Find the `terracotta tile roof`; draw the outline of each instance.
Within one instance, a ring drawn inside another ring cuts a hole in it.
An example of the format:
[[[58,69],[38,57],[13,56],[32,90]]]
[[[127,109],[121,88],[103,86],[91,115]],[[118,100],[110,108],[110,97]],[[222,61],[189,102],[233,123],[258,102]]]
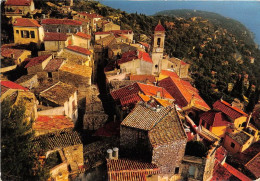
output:
[[[162,98],[171,99],[173,100],[172,96],[163,88],[151,85],[144,84],[140,83],[134,83],[134,84],[126,86],[122,88],[112,91],[111,94],[114,100],[117,101],[121,101],[122,98],[126,99],[126,97],[135,94],[135,95],[138,94],[140,92],[145,95],[148,96],[156,96],[158,91],[159,93],[160,91],[160,95]],[[138,99],[136,98],[134,101],[135,101]],[[135,97],[134,95],[133,97]]]
[[[96,18],[102,18],[104,17],[100,15],[95,13],[89,13],[83,12],[79,12],[78,14],[86,16],[89,18],[93,19]]]
[[[131,30],[111,30],[113,31],[101,32],[96,32],[95,35],[111,34],[113,34],[118,37],[118,35],[123,34],[131,34],[134,32]]]
[[[97,44],[104,46],[108,46],[114,44],[118,43],[117,42],[114,35],[112,34],[109,35],[96,41],[96,45]]]
[[[33,129],[36,130],[48,130],[52,131],[57,130],[61,130],[67,128],[74,128],[74,126],[73,121],[69,118],[63,115],[55,115],[51,116],[43,115],[37,118],[33,124]]]
[[[187,63],[181,60],[180,63],[182,65],[187,65]]]
[[[255,157],[248,162],[245,166],[257,179],[260,178],[260,151]]]
[[[142,101],[142,99],[139,95],[138,93],[136,94],[132,94],[128,96],[124,97],[120,99],[120,103],[122,106],[126,106],[130,104],[135,104],[140,101]]]
[[[1,86],[1,90],[2,89],[2,87],[4,92],[8,90],[9,89],[14,89],[27,91],[30,90],[18,84],[11,81],[0,81]],[[2,94],[2,90],[1,91]]]
[[[216,152],[215,157],[219,164],[220,163],[221,163],[227,155],[228,152],[227,151],[223,146],[219,146],[221,147],[217,148]]]
[[[73,86],[60,82],[59,82],[45,90],[40,93],[40,97],[45,98],[47,100],[59,105],[62,105],[62,107],[64,103],[69,100],[70,97],[75,93],[77,89]]]
[[[33,78],[33,77],[37,77],[37,74],[33,74],[29,75],[24,75],[20,77],[20,78],[15,81],[15,82],[19,84],[27,81]]]
[[[233,175],[239,179],[243,181],[250,181],[252,180],[245,175],[230,165],[226,163],[224,163],[223,166],[224,167]]]
[[[61,24],[68,25],[72,25],[76,26],[77,24],[77,26],[82,25],[82,22],[77,20],[67,19],[42,19],[41,24]]]
[[[164,99],[154,98],[160,105],[164,107],[170,106],[174,105],[173,104],[169,102],[170,101]]]
[[[153,75],[130,75],[130,80],[138,81],[145,82],[148,80],[151,84],[152,83],[156,82],[155,76]]]
[[[165,28],[161,25],[160,21],[156,27],[155,26],[155,31],[165,31]]]
[[[6,6],[30,6],[32,1],[33,0],[7,0],[5,3]]]
[[[143,42],[139,42],[140,44],[148,48],[151,46],[147,43]]]
[[[22,18],[16,18],[13,24],[13,26],[17,26],[30,27],[38,27],[42,26],[34,19]]]
[[[169,107],[165,108],[164,107],[160,109],[160,111],[153,110],[142,105],[136,105],[136,106],[132,111],[132,112],[128,114],[121,124],[121,126],[125,126],[139,129],[146,130],[151,130],[156,124],[157,123],[170,111],[170,109]]]
[[[172,143],[178,140],[187,139],[184,129],[181,123],[176,110],[174,109],[172,109],[167,115],[150,130],[148,134],[150,142],[153,147],[155,147],[159,145],[168,144]]]
[[[68,72],[72,74],[79,75],[85,77],[91,77],[92,73],[92,68],[84,65],[70,64],[65,63],[65,64],[62,65],[59,70],[60,71]]]
[[[28,50],[20,49],[4,48],[2,46],[1,51],[1,56],[4,57],[8,58],[12,58],[12,55],[14,56],[13,58],[16,59],[20,57],[25,51],[26,51]]]
[[[215,165],[212,178],[211,177],[211,181],[226,181],[230,180],[231,181],[231,180],[234,181],[239,181],[239,179],[238,179],[231,174],[227,169],[220,164],[219,163]]]
[[[205,121],[205,122],[211,126],[215,127],[222,126],[227,126],[231,124],[225,117],[223,113],[221,112],[212,111],[208,111],[208,112],[203,113],[200,118],[201,119]]]
[[[91,35],[80,32],[77,32],[76,35],[82,38],[87,39],[91,39]]]
[[[48,55],[44,55],[32,58],[27,58],[26,61],[30,61],[26,64],[25,68],[31,67],[36,65],[40,64],[53,55],[49,54]]]
[[[55,59],[51,59],[44,69],[44,71],[51,72],[58,71],[58,70],[61,66],[63,64],[64,60],[63,58],[53,58]]]
[[[119,159],[117,160],[108,160],[107,164],[108,176],[110,181],[144,181],[146,180],[146,176],[151,175],[155,175],[160,173],[160,171],[158,167],[155,164],[142,162],[131,160],[123,159]]]
[[[136,59],[140,59],[150,63],[154,63],[153,62],[149,54],[145,52],[137,50],[138,51],[132,51],[124,53],[122,55],[121,59],[118,60],[118,64],[122,64]]]
[[[226,132],[227,135],[235,141],[241,145],[244,145],[250,138],[250,136],[246,133],[243,131],[239,131],[241,132],[233,133]]]
[[[9,88],[1,85],[1,95],[2,95],[9,90]]]
[[[78,46],[67,46],[66,49],[79,53],[86,55],[91,55],[92,54],[87,48],[83,48]]]
[[[44,41],[66,41],[68,36],[64,33],[50,32],[45,32]]]
[[[161,70],[161,74],[164,75],[169,76],[175,78],[179,78],[179,77],[175,72],[167,70]]]
[[[198,90],[191,86],[189,82],[181,80],[181,79],[178,78],[168,77],[159,82],[159,86],[160,86],[166,89],[173,97],[176,101],[176,104],[182,108],[183,107],[187,106],[190,101],[191,101],[192,97],[195,99],[195,104],[194,106],[200,109],[205,110],[210,110],[210,108],[205,102],[199,95]]]
[[[54,132],[39,136],[37,136],[34,140],[35,145],[40,148],[44,150],[51,150],[58,149],[70,146],[82,144],[82,143],[79,136],[77,132],[72,130],[70,127],[69,129],[65,129],[58,131]]]
[[[216,101],[213,105],[213,108],[222,112],[228,116],[232,119],[236,119],[240,117],[245,116],[247,117],[248,115],[241,110],[235,107],[232,107],[232,105],[222,100],[220,100]]]

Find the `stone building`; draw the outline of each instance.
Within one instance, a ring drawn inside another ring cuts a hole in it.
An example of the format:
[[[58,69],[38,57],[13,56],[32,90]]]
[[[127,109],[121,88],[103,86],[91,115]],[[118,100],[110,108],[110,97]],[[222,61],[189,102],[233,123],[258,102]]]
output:
[[[29,75],[25,75],[21,77],[15,81],[16,83],[22,85],[22,86],[27,88],[30,89],[35,88],[33,87],[38,87],[39,84],[37,74],[33,74]]]
[[[1,86],[1,95],[0,100],[1,102],[6,98],[10,96],[15,92],[20,90],[21,91],[28,91],[30,90],[18,84],[11,81],[5,81],[1,80],[0,82]]]
[[[67,46],[68,46],[68,37],[65,33],[49,32],[45,32],[44,41],[45,51],[59,51]]]
[[[99,93],[97,87],[92,85],[88,89],[88,93],[86,96],[86,108],[84,117],[83,122],[83,128],[87,130],[96,130],[103,126],[106,122],[108,117],[109,116],[105,114],[102,103],[99,97],[98,96]]]
[[[38,107],[42,110],[37,113],[40,115],[65,115],[72,119],[75,122],[78,118],[77,88],[73,86],[66,84],[62,82],[58,82],[51,86],[46,89],[45,89],[39,93],[39,100],[41,105]]]
[[[120,149],[124,152],[128,153],[127,156],[133,156],[137,158],[141,158],[156,164],[163,174],[168,174],[170,175],[179,174],[179,168],[180,168],[182,159],[184,155],[187,138],[183,127],[181,122],[175,109],[170,107],[153,109],[147,107],[142,105],[137,105],[131,113],[125,118],[121,124],[120,131]]]
[[[51,174],[51,179],[56,180],[68,180],[68,176],[73,174],[80,173],[84,170],[83,145],[77,132],[76,132],[71,129],[67,129],[59,131],[58,131],[42,135],[35,137],[34,141],[36,146],[41,150],[45,151],[42,156],[44,156],[48,160],[48,156],[55,152],[58,154],[60,159],[61,159],[61,163],[57,165],[50,170]]]
[[[39,72],[43,71],[43,70],[49,62],[53,57],[51,54],[47,54],[49,55],[44,55],[32,58],[29,58],[25,60],[28,61],[28,62],[25,67],[26,69],[27,67],[27,71],[29,75],[32,74],[37,74],[37,72]]]
[[[104,23],[102,27],[102,31],[105,32],[115,30],[120,30],[120,26],[115,24],[112,22],[106,22],[108,23]]]
[[[122,54],[122,55],[121,59],[117,60],[117,63],[119,66],[122,74],[123,73],[128,73],[140,75],[141,74],[152,74],[152,72],[153,62],[148,53],[137,50],[138,51],[125,52],[127,53]]]
[[[83,47],[73,45],[73,46],[70,45],[63,49],[65,56],[68,55],[72,55],[72,57],[79,57],[78,62],[77,59],[73,61],[73,58],[67,57],[69,63],[75,63],[81,65],[85,65],[91,67],[93,66],[93,56],[92,52],[89,49],[85,48],[81,48]]]
[[[26,15],[28,13],[33,14],[35,9],[34,2],[33,0],[18,0],[20,1],[14,0],[6,0],[4,6],[5,4],[5,13],[7,17],[11,17],[15,18],[16,17],[20,17]]]
[[[91,32],[95,32],[97,27],[97,23],[95,22],[97,22],[103,18],[101,15],[94,13],[78,12],[74,17],[73,15],[73,19],[78,20],[80,20],[84,19],[89,21],[89,28],[93,31]]]
[[[89,34],[87,34],[80,32],[77,33],[72,35],[72,41],[73,45],[89,49],[90,48],[92,47],[90,47],[91,35]]]
[[[10,47],[2,46],[1,49],[1,67],[5,67],[5,62],[9,65],[18,65],[22,63],[25,59],[30,57],[31,55],[31,51],[26,50],[22,49],[14,49]],[[7,61],[9,62],[6,62]]]
[[[78,101],[80,102],[84,100],[85,100],[86,95],[88,94],[87,89],[91,84],[92,74],[92,68],[89,67],[84,65],[68,64],[67,63],[60,67],[60,68],[58,72],[59,74],[59,80],[63,82],[74,86],[77,87],[78,91]]]
[[[23,44],[36,43],[39,48],[40,46],[43,41],[44,36],[44,32],[43,28],[35,19],[21,18],[16,18],[13,24],[14,42],[14,43],[19,44]]]
[[[103,32],[96,32],[95,35],[95,41],[96,41],[105,37],[110,36],[108,35],[113,35],[117,38],[123,36],[127,38],[127,42],[126,40],[127,43],[132,43],[133,39],[133,36],[134,34],[132,30],[111,30],[113,31]]]
[[[69,19],[42,19],[41,24],[42,25],[45,32],[52,32],[65,33],[69,33],[67,34],[73,33],[82,32],[82,22],[80,21]]]

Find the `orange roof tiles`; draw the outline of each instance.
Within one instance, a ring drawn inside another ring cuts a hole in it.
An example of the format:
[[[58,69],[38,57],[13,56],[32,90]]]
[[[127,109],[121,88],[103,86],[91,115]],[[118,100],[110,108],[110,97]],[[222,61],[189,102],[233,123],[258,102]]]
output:
[[[151,83],[157,82],[156,81],[155,76],[153,75],[130,75],[130,80],[139,81],[145,82],[148,81]]]
[[[76,35],[82,38],[87,39],[91,39],[91,35],[80,32],[77,32]]]
[[[108,160],[107,164],[108,176],[110,181],[144,181],[146,180],[146,176],[151,175],[155,175],[160,173],[160,171],[158,167],[155,164],[142,162],[131,160],[123,159],[119,159],[117,160]]]
[[[41,24],[60,24],[71,25],[75,25],[73,26],[78,25],[82,25],[82,22],[80,21],[69,19],[42,19]]]
[[[256,178],[260,178],[260,166],[259,168],[260,164],[260,151],[255,157],[248,162],[245,166]]]
[[[92,68],[88,66],[83,65],[71,64],[66,63],[62,65],[59,69],[59,71],[69,72],[69,73],[82,76],[85,77],[91,77],[92,73]]]
[[[17,26],[30,27],[38,27],[42,26],[34,19],[22,18],[16,18],[13,24],[13,26]]]
[[[228,116],[232,119],[236,119],[240,117],[245,116],[247,117],[248,115],[241,110],[235,107],[232,107],[232,105],[222,100],[220,100],[216,101],[213,105],[213,108],[222,112]]]
[[[191,85],[189,82],[181,80],[180,78],[168,77],[159,82],[159,86],[160,86],[166,89],[173,97],[175,99],[178,106],[183,107],[187,106],[188,104],[191,100],[193,97],[195,100],[195,107],[205,110],[210,110],[210,108],[205,102],[199,95],[198,90],[192,86]]]
[[[226,163],[224,163],[223,166],[224,167],[233,175],[243,181],[250,181],[252,180],[245,175],[230,165]]]
[[[179,76],[177,75],[178,74],[172,71],[166,70],[161,70],[161,74],[164,75],[176,78],[179,78]]]
[[[62,115],[47,116],[41,115],[43,116],[39,116],[35,121],[33,125],[33,129],[38,130],[59,130],[67,128],[74,128],[74,125],[71,119],[67,117]]]
[[[26,51],[28,50],[20,49],[15,49],[2,47],[1,50],[1,56],[8,58],[12,58],[12,55],[14,56],[13,58],[16,59],[22,55],[25,51]]]
[[[33,0],[7,0],[5,3],[6,6],[30,6],[32,1]]]
[[[104,17],[100,15],[95,13],[90,13],[82,12],[77,13],[84,16],[88,16],[87,17],[92,19],[95,18],[102,18]]]
[[[153,62],[149,54],[145,52],[137,50],[138,51],[132,51],[124,53],[122,55],[121,59],[118,60],[118,64],[122,64],[133,60],[140,59],[150,63],[154,63]]]
[[[32,58],[27,58],[26,60],[30,61],[26,64],[25,68],[32,67],[36,65],[40,64],[53,55],[49,54],[48,55],[44,55]]]
[[[87,48],[83,48],[78,46],[67,46],[66,49],[77,52],[83,54],[87,55],[91,55],[91,50],[90,52]]]
[[[61,66],[63,64],[64,60],[63,58],[53,58],[55,59],[51,59],[44,69],[44,71],[51,72],[58,71],[58,70]]]

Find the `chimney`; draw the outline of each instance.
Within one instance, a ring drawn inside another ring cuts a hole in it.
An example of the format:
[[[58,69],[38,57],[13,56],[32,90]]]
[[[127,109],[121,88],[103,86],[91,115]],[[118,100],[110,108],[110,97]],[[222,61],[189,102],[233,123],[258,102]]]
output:
[[[42,19],[45,19],[46,17],[46,15],[44,14],[42,14]]]
[[[113,158],[112,155],[112,151],[113,153],[112,149],[108,149],[107,152],[107,159],[111,160]]]
[[[161,92],[159,91],[157,91],[156,96],[157,98],[161,98]]]
[[[114,149],[113,147],[113,157],[114,159],[118,159],[119,155],[119,150],[116,146]]]
[[[251,112],[246,122],[246,127],[245,127],[246,129],[249,125],[250,120],[252,115],[252,114]]]

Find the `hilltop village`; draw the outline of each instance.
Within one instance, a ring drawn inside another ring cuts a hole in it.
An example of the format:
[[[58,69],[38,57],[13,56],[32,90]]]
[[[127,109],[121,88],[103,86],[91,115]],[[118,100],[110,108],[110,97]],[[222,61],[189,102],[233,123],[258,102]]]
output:
[[[217,180],[253,180],[260,177],[259,163],[260,159],[259,125],[252,125],[251,120],[258,124],[259,104],[256,105],[258,112],[246,113],[237,98],[231,104],[222,99],[217,100],[213,105],[209,105],[205,102],[196,88],[190,75],[190,64],[184,60],[164,54],[166,29],[160,21],[154,24],[152,44],[145,42],[135,42],[134,33],[131,29],[123,29],[109,17],[104,17],[94,12],[77,12],[72,9],[73,0],[68,0],[58,4],[46,3],[49,7],[55,7],[62,13],[71,15],[71,19],[60,19],[54,18],[49,14],[42,14],[40,9],[35,9],[34,0],[5,0],[4,5],[4,14],[13,30],[13,38],[10,44],[1,44],[1,105],[7,100],[14,106],[25,106],[23,121],[32,123],[31,129],[34,133],[33,143],[38,149],[37,155],[42,167],[46,167],[49,159],[57,160],[54,164],[48,165],[49,180],[72,180],[76,178],[82,178],[87,180],[132,181]],[[32,18],[36,13],[42,15],[36,19]],[[2,36],[2,41],[12,38]]]

